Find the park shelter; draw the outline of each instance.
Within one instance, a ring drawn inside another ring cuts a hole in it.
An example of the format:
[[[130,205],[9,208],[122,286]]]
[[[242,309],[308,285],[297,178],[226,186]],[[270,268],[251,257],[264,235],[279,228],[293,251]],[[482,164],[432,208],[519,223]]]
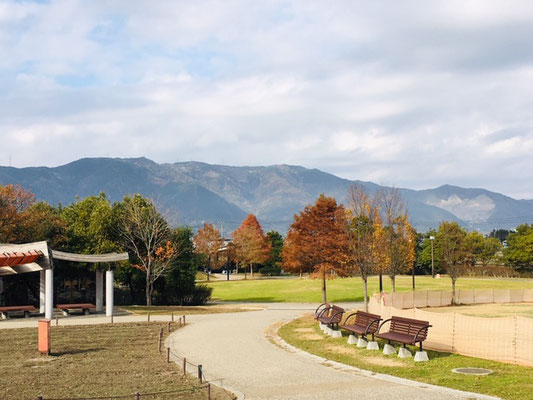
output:
[[[13,274],[40,272],[40,294],[39,298],[40,312],[45,314],[45,318],[49,319],[53,318],[53,259],[75,262],[106,264],[130,259],[127,253],[112,253],[95,255],[77,254],[63,252],[50,249],[46,241],[22,244],[0,244],[0,277]],[[113,316],[113,290],[114,278],[112,269],[108,268],[106,272],[106,316]],[[103,311],[104,298],[103,293],[104,274],[102,270],[96,270],[96,311]]]

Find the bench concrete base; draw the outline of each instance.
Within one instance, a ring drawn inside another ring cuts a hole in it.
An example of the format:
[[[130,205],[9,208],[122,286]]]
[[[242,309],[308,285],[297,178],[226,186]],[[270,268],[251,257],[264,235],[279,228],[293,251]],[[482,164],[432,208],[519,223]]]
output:
[[[342,336],[342,332],[338,330],[332,330],[331,335],[331,337],[336,338],[341,338]]]
[[[325,330],[326,326],[326,325],[320,322],[319,324],[319,328],[323,331]]]
[[[367,346],[367,350],[374,350],[379,351],[379,346],[378,342],[374,341],[370,341]]]
[[[323,332],[327,335],[331,335],[332,329],[330,327],[326,326],[323,331],[325,331]]]
[[[429,361],[429,359],[426,351],[417,351],[415,354],[414,362],[420,362]]]
[[[361,338],[359,338],[357,342],[357,347],[360,348],[366,348],[368,344],[368,343],[365,339]]]
[[[356,337],[353,335],[349,335],[347,343],[352,345],[357,343],[358,341],[357,337]]]
[[[389,344],[385,344],[383,350],[383,354],[388,355],[396,354],[396,350],[393,346]]]
[[[408,358],[412,357],[412,354],[409,349],[405,348],[406,347],[401,347],[398,352],[398,357],[401,358]]]

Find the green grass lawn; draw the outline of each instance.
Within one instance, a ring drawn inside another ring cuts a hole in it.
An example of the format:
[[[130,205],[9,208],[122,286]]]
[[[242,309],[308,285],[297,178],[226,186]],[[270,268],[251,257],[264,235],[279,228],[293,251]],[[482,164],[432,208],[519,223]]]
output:
[[[395,356],[386,356],[379,352],[360,349],[353,345],[348,345],[346,336],[335,339],[327,336],[322,333],[311,316],[307,316],[288,323],[280,328],[279,333],[284,340],[296,347],[325,358],[370,371],[392,375],[427,383],[468,391],[498,396],[507,399],[533,399],[533,368],[502,363],[453,354],[428,351],[429,362],[415,363],[413,359],[400,359]],[[493,373],[487,376],[464,375],[453,373],[452,368],[472,367],[492,369]],[[411,351],[415,351],[415,347],[411,347]],[[381,342],[380,348],[384,347]]]
[[[0,368],[1,374],[0,399],[12,400],[37,399],[38,394],[45,398],[75,398],[117,396],[130,396],[133,400],[135,392],[146,393],[180,390],[199,387],[198,381],[192,377],[184,377],[181,369],[174,363],[166,363],[165,353],[160,354],[158,350],[158,340],[160,329],[169,326],[165,323],[137,323],[51,327],[51,342],[52,354],[48,356],[39,356],[37,348],[37,328],[11,329],[0,329]],[[179,397],[195,400],[206,399],[205,388],[200,388]],[[218,388],[212,386],[212,397],[218,400],[228,400],[229,395]],[[176,393],[154,395],[146,398],[169,399],[178,398]]]
[[[212,300],[225,301],[262,302],[321,302],[321,281],[307,278],[295,279],[273,279],[206,282],[206,284],[213,288]],[[360,278],[339,278],[327,281],[328,300],[334,302],[363,301],[363,285]],[[460,278],[457,282],[457,289],[483,289],[492,288],[496,289],[513,288],[533,288],[533,279],[493,278],[472,278]],[[429,276],[416,276],[416,288],[420,290],[451,290],[451,281],[448,277],[444,276],[439,279],[434,279]],[[397,291],[412,291],[412,281],[410,276],[399,276],[397,280]],[[378,277],[370,277],[369,282],[369,295],[379,290]],[[388,277],[383,277],[384,290],[390,292],[392,288]]]

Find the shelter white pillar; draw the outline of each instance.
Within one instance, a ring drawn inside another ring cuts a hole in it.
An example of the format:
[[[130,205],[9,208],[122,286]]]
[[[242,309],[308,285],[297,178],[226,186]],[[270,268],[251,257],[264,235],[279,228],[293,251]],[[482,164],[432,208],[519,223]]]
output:
[[[103,271],[100,270],[96,270],[96,311],[100,312],[104,310],[103,304],[104,306],[103,297],[103,282],[104,278]]]
[[[46,303],[45,294],[46,281],[45,274],[45,270],[41,270],[43,271],[40,271],[40,290],[39,295],[40,309],[39,313],[44,314],[45,312],[45,301]]]
[[[45,270],[45,318],[51,320],[53,317],[53,269],[50,268]]]
[[[106,270],[106,316],[112,316],[113,314],[113,306],[114,302],[113,295],[113,272],[112,270],[108,270],[107,272]]]

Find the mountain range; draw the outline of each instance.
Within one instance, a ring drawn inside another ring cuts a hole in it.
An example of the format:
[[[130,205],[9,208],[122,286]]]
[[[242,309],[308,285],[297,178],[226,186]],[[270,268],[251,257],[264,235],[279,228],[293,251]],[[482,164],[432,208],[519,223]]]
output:
[[[124,195],[138,193],[152,199],[173,225],[184,224],[197,228],[205,221],[224,228],[226,235],[240,225],[248,213],[255,213],[266,231],[274,229],[285,234],[295,214],[311,203],[323,192],[343,203],[351,184],[363,185],[371,194],[381,187],[371,182],[347,180],[319,170],[287,165],[279,165],[252,167],[239,167],[207,164],[200,162],[183,162],[159,164],[145,158],[85,158],[57,167],[34,167],[24,168],[0,167],[0,184],[18,184],[34,193],[37,199],[54,205],[71,203],[76,199],[98,194],[103,191],[111,201],[121,200]],[[482,189],[471,189],[445,185],[434,189],[421,190],[399,189],[407,205],[411,221],[415,228],[422,231],[438,227],[441,220],[457,221],[467,228],[487,232],[495,228],[513,228],[521,223],[533,221],[533,200],[517,200],[501,194]]]

